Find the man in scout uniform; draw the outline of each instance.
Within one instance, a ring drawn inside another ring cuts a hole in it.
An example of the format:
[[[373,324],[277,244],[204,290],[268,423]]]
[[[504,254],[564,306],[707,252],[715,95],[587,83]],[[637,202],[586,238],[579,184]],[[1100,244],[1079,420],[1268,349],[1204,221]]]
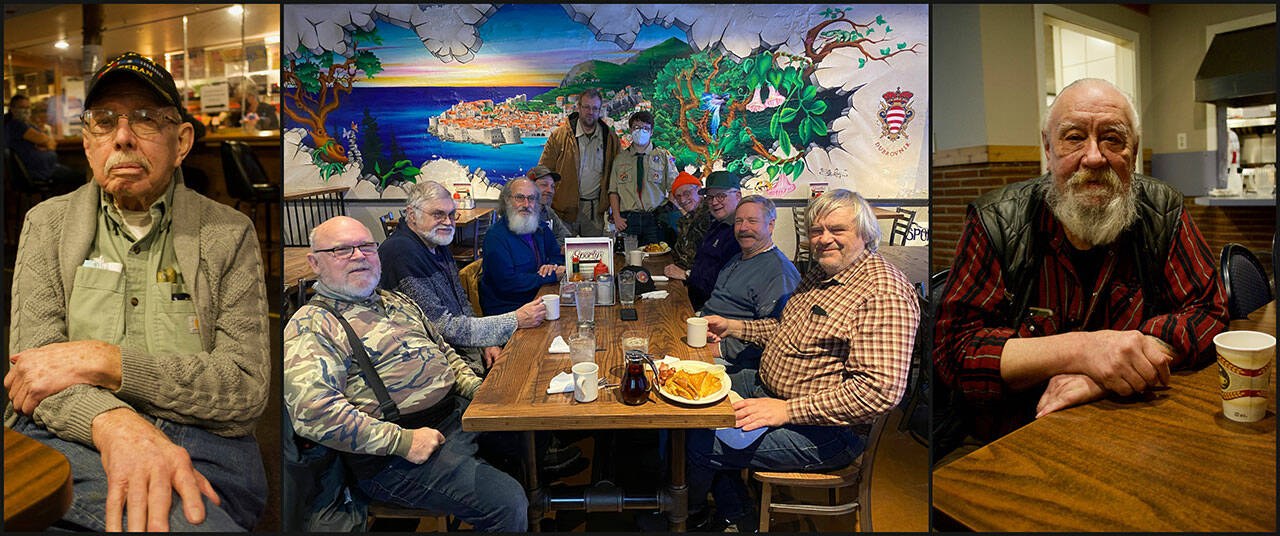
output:
[[[267,402],[269,376],[267,314],[261,257],[253,224],[241,212],[203,197],[184,186],[179,166],[193,144],[194,134],[170,73],[141,55],[128,52],[107,62],[91,79],[82,120],[83,145],[94,180],[69,194],[48,200],[31,209],[22,230],[13,280],[10,368],[4,382],[10,400],[5,425],[65,454],[75,478],[70,511],[54,526],[89,530],[252,531],[266,503],[267,488],[258,446],[251,433]]]
[[[650,112],[642,110],[632,114],[628,122],[632,137],[632,144],[620,153],[614,161],[608,187],[611,218],[618,231],[638,236],[641,244],[659,243],[663,237],[654,211],[665,201],[666,193],[671,190],[677,174],[674,162],[666,150],[652,145],[653,117]]]

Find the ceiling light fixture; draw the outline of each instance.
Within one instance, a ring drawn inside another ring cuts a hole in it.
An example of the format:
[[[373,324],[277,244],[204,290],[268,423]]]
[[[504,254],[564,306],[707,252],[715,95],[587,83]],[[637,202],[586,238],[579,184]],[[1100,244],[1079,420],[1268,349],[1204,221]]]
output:
[[[237,16],[237,17],[241,15],[243,11],[243,6],[239,4],[235,4],[237,5],[232,5],[229,9],[229,13],[233,16]]]
[[[66,49],[70,46],[68,42],[63,39],[59,39],[53,46],[58,49]]]

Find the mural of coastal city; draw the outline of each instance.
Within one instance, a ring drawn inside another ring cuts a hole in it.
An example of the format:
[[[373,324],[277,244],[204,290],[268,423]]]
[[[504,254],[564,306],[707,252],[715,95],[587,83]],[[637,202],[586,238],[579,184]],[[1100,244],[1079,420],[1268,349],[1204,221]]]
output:
[[[927,131],[928,77],[927,6],[919,5],[554,5],[285,5],[283,103],[286,151],[286,192],[345,185],[349,198],[403,199],[406,187],[421,180],[436,180],[452,187],[465,184],[476,198],[495,198],[499,187],[537,164],[547,137],[574,112],[578,94],[589,86],[601,89],[605,119],[629,146],[626,119],[639,109],[654,112],[654,143],[668,149],[679,166],[698,175],[725,168],[744,175],[751,190],[775,197],[807,198],[811,184],[853,188],[872,198],[927,198]]]

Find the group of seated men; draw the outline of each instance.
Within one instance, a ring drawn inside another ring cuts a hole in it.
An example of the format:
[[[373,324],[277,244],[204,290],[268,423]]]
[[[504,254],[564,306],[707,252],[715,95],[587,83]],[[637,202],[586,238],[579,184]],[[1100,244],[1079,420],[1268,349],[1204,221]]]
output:
[[[570,229],[547,206],[557,182],[549,170],[537,166],[529,177],[513,179],[500,191],[498,221],[486,232],[479,293],[484,316],[478,316],[469,301],[450,250],[458,213],[448,190],[433,180],[411,187],[402,223],[379,247],[362,223],[347,217],[332,218],[313,229],[308,262],[318,276],[315,299],[333,308],[327,311],[314,302],[299,309],[285,327],[285,404],[297,434],[341,452],[356,478],[356,486],[370,499],[448,512],[481,530],[526,531],[525,494],[515,479],[495,467],[503,455],[501,442],[460,430],[460,416],[516,329],[538,327],[547,314],[538,296],[540,287],[558,282],[565,270],[557,229]],[[704,188],[695,177],[675,188],[682,217],[700,214],[699,196],[712,220],[692,257],[691,269],[670,269],[704,297],[695,305],[707,319],[716,357],[729,367],[735,390],[746,398],[735,405],[738,426],[747,431],[769,426],[754,448],[736,451],[718,440],[711,430],[692,432],[688,441],[690,498],[696,526],[753,526],[755,516],[737,470],[748,467],[776,470],[822,469],[847,465],[862,452],[867,423],[896,405],[904,393],[919,310],[915,291],[904,275],[875,252],[881,235],[870,206],[857,193],[834,189],[811,203],[807,223],[816,265],[803,277],[771,241],[777,207],[764,196],[740,197],[740,178],[730,172],[711,172]],[[391,419],[353,356],[351,343],[332,311],[336,311],[354,328],[399,415]],[[707,508],[707,494],[715,494],[716,513]]]

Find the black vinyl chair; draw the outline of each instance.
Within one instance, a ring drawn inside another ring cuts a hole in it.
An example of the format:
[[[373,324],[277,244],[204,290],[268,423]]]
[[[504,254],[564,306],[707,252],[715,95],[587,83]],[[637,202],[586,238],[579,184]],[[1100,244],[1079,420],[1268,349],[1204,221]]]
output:
[[[279,185],[271,184],[260,162],[245,142],[229,140],[221,142],[220,151],[228,193],[237,200],[235,206],[238,210],[241,202],[251,203],[251,217],[256,228],[257,222],[256,216],[258,204],[268,204],[266,228],[267,250],[271,250],[271,222],[269,204],[280,202],[281,190]]]
[[[43,181],[33,180],[28,173],[25,165],[15,152],[6,147],[4,151],[5,161],[5,182],[10,185],[9,191],[17,195],[19,214],[23,214],[36,204],[54,195],[54,184],[50,181]]]
[[[905,245],[908,236],[912,225],[918,212],[912,210],[899,207],[895,210],[899,213],[906,215],[905,219],[900,217],[894,219],[889,238],[889,245]]]
[[[1227,304],[1230,319],[1241,319],[1271,301],[1273,297],[1270,282],[1262,265],[1255,255],[1243,245],[1232,243],[1224,247],[1221,254],[1221,273],[1226,292]]]

